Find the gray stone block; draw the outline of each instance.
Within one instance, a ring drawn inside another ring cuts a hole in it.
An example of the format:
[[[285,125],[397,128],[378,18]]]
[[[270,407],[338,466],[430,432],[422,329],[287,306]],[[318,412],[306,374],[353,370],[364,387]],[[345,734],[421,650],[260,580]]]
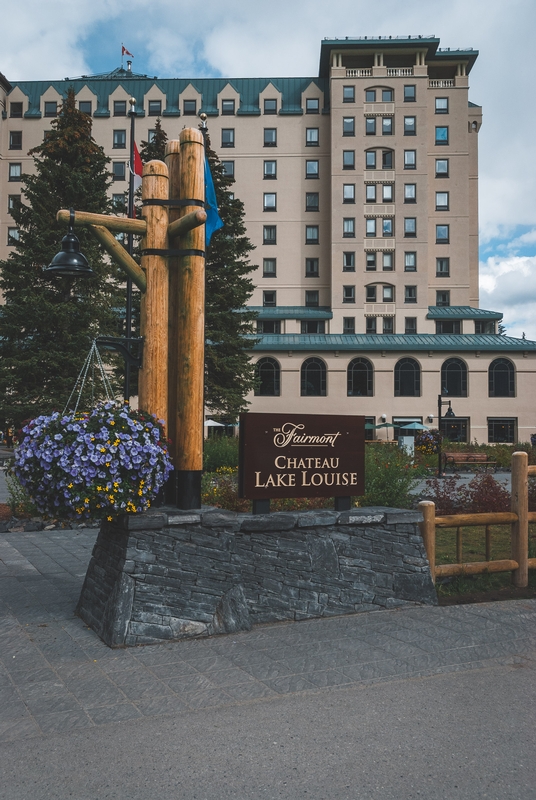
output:
[[[158,530],[163,528],[167,522],[166,514],[154,513],[145,513],[143,514],[127,514],[123,515],[117,519],[116,525],[124,530],[132,531],[145,530]]]
[[[167,520],[167,526],[173,526],[191,525],[200,523],[201,519],[201,514],[189,513],[181,515],[178,514],[168,515]]]
[[[311,561],[311,568],[314,573],[325,576],[330,575],[337,575],[339,571],[339,560],[335,546],[331,538],[324,536],[316,536],[311,534],[307,536],[306,542]]]
[[[298,513],[297,526],[299,528],[305,528],[329,526],[336,524],[339,516],[338,512],[325,511],[321,510]]]
[[[405,575],[399,574],[394,576],[393,585],[394,592],[396,596],[406,600],[410,600],[421,603],[428,604],[437,605],[437,595],[430,573],[429,569],[424,573]]]
[[[224,594],[217,606],[214,616],[214,627],[215,631],[224,631],[228,633],[243,630],[250,630],[252,626],[250,615],[246,598],[243,587],[238,584]]]
[[[235,532],[240,530],[240,521],[236,512],[224,511],[212,511],[202,514],[202,525],[211,528],[222,528],[226,531],[231,531]]]
[[[274,514],[264,515],[253,515],[249,516],[245,515],[241,522],[240,530],[248,532],[267,531],[286,531],[291,530],[295,527],[296,521],[296,516],[289,513],[279,512]]]

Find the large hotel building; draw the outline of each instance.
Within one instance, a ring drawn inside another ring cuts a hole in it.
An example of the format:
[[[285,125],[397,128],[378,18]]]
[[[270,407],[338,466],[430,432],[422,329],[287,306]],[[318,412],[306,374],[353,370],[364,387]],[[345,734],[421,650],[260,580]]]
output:
[[[137,98],[137,141],[150,139],[158,116],[169,138],[177,138],[183,126],[197,126],[199,113],[206,112],[212,145],[235,180],[234,193],[244,202],[248,235],[256,246],[253,305],[258,313],[258,340],[251,352],[259,374],[259,389],[249,398],[252,411],[362,414],[373,424],[388,422],[398,426],[414,421],[437,427],[439,393],[451,402],[455,417],[442,420],[442,427],[452,440],[487,442],[527,441],[535,430],[536,343],[499,334],[500,312],[478,308],[478,140],[483,109],[468,99],[469,76],[478,55],[476,51],[441,49],[437,37],[326,39],[321,44],[318,78],[161,79],[133,73],[130,62],[109,74],[56,81],[9,82],[0,75],[0,258],[5,258],[18,235],[9,211],[14,197],[21,194],[21,176],[34,168],[28,151],[41,142],[69,87],[74,87],[79,108],[93,117],[93,135],[111,159],[113,198],[123,201],[128,175],[128,99]]]

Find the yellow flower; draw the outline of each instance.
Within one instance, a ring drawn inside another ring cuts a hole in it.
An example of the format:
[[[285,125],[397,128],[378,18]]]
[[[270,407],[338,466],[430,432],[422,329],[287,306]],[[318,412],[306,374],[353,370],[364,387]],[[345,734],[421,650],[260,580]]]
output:
[[[102,447],[101,446],[100,451],[101,453],[105,453],[106,451],[106,449]]]
[[[73,488],[73,483],[69,483],[71,484],[68,484],[68,488],[70,489]]]
[[[112,521],[113,517],[112,516],[108,516],[107,519],[108,521]]]
[[[110,425],[113,426],[115,425],[115,421],[110,421]]]

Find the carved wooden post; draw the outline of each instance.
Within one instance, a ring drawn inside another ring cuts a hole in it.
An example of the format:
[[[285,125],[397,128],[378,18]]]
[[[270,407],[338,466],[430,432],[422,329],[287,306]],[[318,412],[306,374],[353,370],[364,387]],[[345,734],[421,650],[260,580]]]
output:
[[[435,584],[435,536],[436,532],[435,527],[435,504],[430,501],[422,501],[417,505],[423,516],[423,522],[419,524],[425,548],[429,562],[432,580]]]
[[[147,223],[146,234],[142,242],[142,254],[141,265],[146,274],[147,289],[141,300],[141,334],[144,338],[143,368],[139,371],[139,407],[155,415],[169,424],[168,391],[168,273],[167,257],[168,239],[168,211],[167,204],[169,193],[168,168],[162,161],[155,160],[146,164],[143,169],[142,187],[143,215]]]
[[[511,556],[520,566],[512,572],[512,581],[515,587],[526,587],[528,583],[528,454],[524,452],[513,452],[511,466],[511,511],[517,514],[518,520],[512,524]]]

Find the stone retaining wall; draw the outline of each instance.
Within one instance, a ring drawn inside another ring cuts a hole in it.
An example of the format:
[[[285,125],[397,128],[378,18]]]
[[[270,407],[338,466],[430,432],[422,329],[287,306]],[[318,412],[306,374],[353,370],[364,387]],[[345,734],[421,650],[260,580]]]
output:
[[[102,523],[76,611],[109,646],[131,645],[250,629],[253,624],[345,614],[394,607],[409,603],[438,603],[418,525],[422,518],[419,512],[382,508],[355,509],[348,512],[320,511],[301,513],[277,513],[255,516],[211,509],[200,512],[183,512],[165,507],[147,514],[126,516],[113,523]]]

